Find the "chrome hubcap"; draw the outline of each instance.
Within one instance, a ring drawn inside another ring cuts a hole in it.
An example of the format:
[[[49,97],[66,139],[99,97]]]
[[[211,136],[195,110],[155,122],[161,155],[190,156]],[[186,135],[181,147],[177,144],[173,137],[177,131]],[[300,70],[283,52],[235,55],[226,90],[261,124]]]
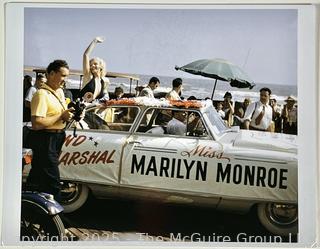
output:
[[[269,203],[271,204],[267,204],[266,209],[267,214],[271,221],[276,224],[283,226],[291,225],[292,224],[296,222],[298,218],[298,210],[297,205],[291,204],[283,204]]]
[[[63,183],[61,190],[61,198],[63,203],[65,204],[74,202],[77,198],[78,200],[79,193],[81,189],[81,185],[79,185],[75,183]]]

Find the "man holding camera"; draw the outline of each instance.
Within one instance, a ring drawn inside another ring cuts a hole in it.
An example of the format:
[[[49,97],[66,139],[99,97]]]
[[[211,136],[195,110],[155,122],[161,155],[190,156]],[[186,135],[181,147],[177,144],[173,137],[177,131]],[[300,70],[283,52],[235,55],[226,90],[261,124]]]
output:
[[[59,162],[59,156],[65,137],[65,130],[66,122],[72,120],[74,108],[67,109],[67,105],[65,101],[64,95],[60,88],[61,85],[69,74],[69,67],[66,61],[62,60],[55,60],[49,64],[46,70],[47,81],[34,95],[31,102],[31,115],[32,129],[34,130],[32,145],[33,154],[32,167],[27,180],[28,185],[35,190],[48,193],[53,195],[55,199],[59,202],[61,197],[60,188],[60,175],[58,166]]]

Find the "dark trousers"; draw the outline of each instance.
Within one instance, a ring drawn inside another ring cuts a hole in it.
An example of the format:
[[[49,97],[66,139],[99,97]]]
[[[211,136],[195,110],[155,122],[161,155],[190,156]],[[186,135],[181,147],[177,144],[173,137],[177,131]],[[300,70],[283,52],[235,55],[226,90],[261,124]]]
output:
[[[27,181],[27,186],[34,190],[51,194],[54,196],[55,200],[59,202],[61,200],[60,181],[60,175],[58,166],[59,162],[59,157],[63,143],[65,139],[65,132],[59,133],[52,133],[44,131],[36,131],[32,137],[33,141],[33,157],[31,165],[32,165]]]
[[[283,127],[283,133],[295,135],[297,135],[297,123],[292,123],[291,126],[289,122],[284,122]]]

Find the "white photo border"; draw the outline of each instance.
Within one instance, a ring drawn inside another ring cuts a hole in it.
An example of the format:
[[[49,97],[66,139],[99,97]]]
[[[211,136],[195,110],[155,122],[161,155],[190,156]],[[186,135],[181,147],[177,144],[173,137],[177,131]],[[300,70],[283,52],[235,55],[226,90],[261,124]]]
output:
[[[319,125],[320,121],[319,112],[319,98],[320,94],[318,85],[319,79],[319,8],[318,1],[228,1],[229,6],[222,1],[209,0],[200,3],[196,1],[184,1],[174,0],[175,6],[170,2],[155,2],[151,4],[145,1],[129,1],[114,3],[110,1],[96,1],[97,4],[110,4],[109,7],[129,6],[143,8],[156,8],[160,3],[162,8],[167,3],[167,7],[183,6],[189,8],[203,8],[207,7],[216,8],[287,8],[298,9],[298,77],[299,125],[299,137],[298,157],[299,215],[299,236],[298,243],[288,244],[276,244],[280,247],[315,247],[319,240],[319,183],[317,179],[319,175]],[[1,138],[0,147],[0,154],[1,162],[0,173],[2,177],[2,193],[0,197],[1,209],[0,223],[1,227],[1,244],[5,246],[18,245],[27,245],[19,241],[18,235],[20,227],[21,163],[20,153],[21,155],[22,119],[22,103],[17,100],[22,100],[22,89],[19,84],[21,81],[23,69],[24,25],[23,12],[25,7],[58,7],[63,6],[87,8],[93,7],[90,1],[69,1],[67,6],[63,0],[49,1],[32,1],[22,2],[5,0],[0,6],[1,18],[0,46],[4,48],[1,53],[0,68],[0,92],[1,109],[0,115],[1,125],[0,134]],[[142,244],[146,246],[168,246],[172,245],[176,248],[185,247],[205,247],[210,246],[229,247],[233,246],[240,247],[248,246],[248,244],[231,243],[223,244],[194,243],[164,244],[154,242]],[[100,246],[127,246],[141,248],[141,242],[96,243],[91,241],[90,245]],[[86,249],[90,244],[82,242],[61,242],[52,244],[55,249],[57,245],[80,246]],[[250,246],[262,246],[257,244],[250,244]],[[35,245],[46,245],[44,242]],[[106,7],[105,5],[100,5],[97,7]],[[78,3],[84,4],[78,7]]]

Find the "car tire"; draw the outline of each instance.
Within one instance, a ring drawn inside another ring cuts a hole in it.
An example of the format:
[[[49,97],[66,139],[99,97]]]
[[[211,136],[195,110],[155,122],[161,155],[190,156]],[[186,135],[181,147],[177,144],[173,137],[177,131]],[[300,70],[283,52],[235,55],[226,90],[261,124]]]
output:
[[[61,203],[60,203],[63,207],[64,209],[64,213],[70,213],[75,211],[81,207],[86,201],[88,197],[89,193],[89,189],[86,185],[78,183],[67,182],[63,182],[62,186],[61,195]]]
[[[298,233],[298,210],[297,205],[291,204],[264,203],[260,203],[262,204],[258,204],[257,211],[258,217],[262,225],[270,232],[277,235],[283,236],[294,235]]]

